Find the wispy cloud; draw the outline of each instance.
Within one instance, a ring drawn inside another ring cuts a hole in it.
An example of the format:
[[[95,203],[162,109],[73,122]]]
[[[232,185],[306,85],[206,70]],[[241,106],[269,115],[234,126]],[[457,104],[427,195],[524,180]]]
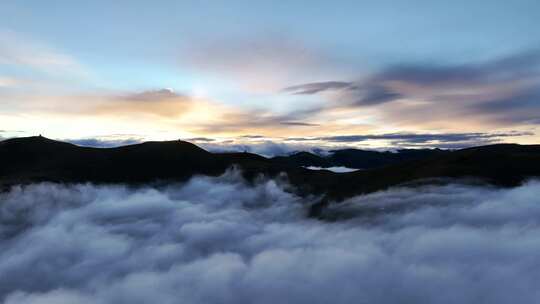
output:
[[[452,123],[465,125],[469,123],[489,125],[492,127],[496,125],[537,124],[540,120],[536,113],[540,113],[539,93],[540,89],[540,50],[536,49],[489,61],[450,65],[443,65],[434,63],[416,64],[402,64],[390,66],[359,81],[332,81],[309,83],[286,87],[283,91],[287,93],[312,95],[330,93],[322,97],[328,100],[326,104],[313,109],[322,113],[339,109],[348,110],[374,108],[381,121],[418,127],[424,125],[443,124],[447,129]]]
[[[308,83],[299,85],[291,86],[284,88],[283,91],[298,95],[310,95],[319,93],[331,90],[351,90],[357,88],[352,82],[334,81],[327,81],[325,82],[320,82]]]
[[[219,114],[214,122],[207,124],[202,123],[198,129],[200,132],[217,134],[234,134],[239,135],[247,133],[263,133],[268,136],[277,134],[286,130],[300,130],[300,132],[304,132],[319,126],[319,124],[306,121],[296,120],[303,118],[303,115],[298,115],[294,112],[287,114],[276,114],[272,112],[263,110],[246,110],[238,108],[230,108],[229,110]]]
[[[154,102],[154,101],[158,102],[172,99],[181,98],[189,98],[189,96],[177,93],[173,89],[167,88],[162,89],[152,90],[128,94],[120,97],[125,100],[132,101],[139,101]]]
[[[319,143],[320,147],[324,147],[330,144],[337,144],[343,147],[367,147],[372,146],[381,148],[385,147],[400,148],[432,148],[455,149],[505,142],[506,140],[515,141],[521,137],[533,136],[536,134],[532,132],[509,131],[511,132],[477,133],[397,133],[375,134],[345,135],[338,135],[318,137],[293,137],[287,138],[287,142],[294,143],[301,143],[313,145]]]
[[[80,76],[85,73],[84,69],[80,63],[73,57],[36,40],[31,38],[25,37],[19,33],[5,30],[0,30],[0,65],[11,66],[17,68],[25,68],[34,70],[34,72],[41,72],[58,76],[63,73],[69,72],[72,76],[76,74]]]
[[[515,137],[532,135],[534,133],[528,132],[510,132],[508,133],[444,133],[440,134],[426,133],[401,133],[379,134],[355,135],[334,136],[317,138],[320,140],[326,141],[347,142],[360,142],[368,140],[389,140],[401,143],[422,143],[439,142],[443,143],[454,142],[464,142],[483,140],[487,139],[492,140],[508,137]]]
[[[18,79],[14,77],[12,77],[0,76],[0,89],[3,88],[8,88],[17,86],[21,84],[21,81]]]
[[[79,114],[80,115],[109,116],[126,117],[136,117],[155,116],[165,118],[171,118],[183,116],[188,113],[199,103],[204,102],[191,96],[174,92],[172,89],[157,89],[145,91],[120,93],[116,92],[107,92],[74,96],[63,96],[59,101],[65,103],[64,111],[68,112],[71,115]],[[70,100],[76,100],[78,103],[70,104]]]
[[[512,95],[492,100],[488,102],[480,103],[469,106],[467,110],[475,114],[488,116],[491,119],[500,123],[501,124],[514,124],[521,123],[539,125],[540,123],[540,84],[536,87],[522,92],[518,92]]]
[[[321,126],[318,124],[311,123],[296,121],[283,121],[279,123],[283,125],[294,126],[306,126],[306,127]]]
[[[331,73],[336,70],[335,61],[328,55],[312,46],[308,45],[298,37],[294,38],[281,33],[279,34],[270,34],[253,37],[247,36],[209,39],[204,43],[199,39],[193,42],[190,46],[183,50],[182,57],[183,64],[190,66],[200,73],[213,75],[218,77],[223,81],[241,87],[244,92],[262,92],[271,93],[279,89],[286,84],[297,79],[309,79]]]

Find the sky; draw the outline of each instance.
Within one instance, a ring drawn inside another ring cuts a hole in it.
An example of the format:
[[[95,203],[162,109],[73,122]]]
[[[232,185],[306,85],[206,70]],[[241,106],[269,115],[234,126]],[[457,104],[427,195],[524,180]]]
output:
[[[64,1],[0,1],[0,138],[37,135],[95,146],[105,146],[149,140],[183,139],[211,147],[241,147],[255,145],[301,149],[312,147],[412,148],[423,147],[455,148],[501,142],[540,143],[540,2],[535,0],[497,1],[299,1]]]

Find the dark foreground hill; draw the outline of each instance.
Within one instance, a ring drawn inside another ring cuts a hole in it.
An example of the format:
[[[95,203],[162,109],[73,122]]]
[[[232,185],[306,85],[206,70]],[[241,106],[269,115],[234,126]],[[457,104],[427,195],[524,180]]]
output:
[[[354,195],[376,191],[400,184],[435,178],[474,178],[490,184],[502,186],[514,186],[531,177],[540,176],[540,145],[527,145],[503,144],[478,147],[448,152],[429,153],[423,157],[405,160],[379,168],[348,173],[335,173],[324,170],[320,171],[309,170],[299,167],[297,163],[265,158],[254,154],[246,153],[227,153],[217,154],[208,152],[190,143],[181,141],[151,142],[114,148],[94,148],[82,147],[41,137],[28,137],[7,140],[0,142],[0,186],[4,189],[10,185],[46,181],[71,183],[76,182],[111,183],[121,183],[134,184],[184,181],[195,175],[220,175],[233,165],[240,167],[245,177],[250,181],[259,175],[274,176],[284,172],[299,195],[322,195],[321,203],[312,208],[313,216],[329,202],[341,200]]]

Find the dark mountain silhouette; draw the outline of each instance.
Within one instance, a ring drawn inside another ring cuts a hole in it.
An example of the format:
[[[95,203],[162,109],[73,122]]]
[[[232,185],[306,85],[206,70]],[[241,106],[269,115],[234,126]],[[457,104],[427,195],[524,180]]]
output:
[[[319,159],[308,153],[296,153],[290,159],[270,159],[250,153],[210,153],[190,143],[182,141],[150,142],[114,148],[94,148],[82,147],[41,137],[28,137],[0,141],[0,186],[5,189],[11,185],[45,181],[70,183],[77,182],[140,184],[184,181],[195,175],[220,175],[232,166],[239,166],[249,182],[261,174],[272,177],[284,172],[299,195],[321,195],[321,201],[310,209],[313,216],[317,216],[326,205],[333,201],[339,201],[351,196],[371,192],[406,183],[429,179],[452,178],[473,178],[483,182],[499,186],[514,186],[531,177],[540,176],[540,145],[528,145],[502,144],[478,147],[448,152],[404,152],[410,154],[394,164],[385,163],[378,168],[347,173],[335,173],[324,170],[320,171],[304,169],[298,165],[309,165],[303,161],[313,161],[310,165],[327,166],[325,158]],[[348,161],[351,154],[355,159],[364,153],[344,149],[343,153],[335,152]]]
[[[369,169],[378,168],[406,161],[422,159],[428,157],[450,153],[450,151],[437,149],[404,149],[393,152],[386,152],[370,151],[355,149],[332,150],[329,156],[321,156],[307,152],[300,152],[287,156],[281,156],[272,158],[273,161],[284,164],[299,166],[313,166],[325,168],[332,167],[339,167],[339,166],[358,169]]]

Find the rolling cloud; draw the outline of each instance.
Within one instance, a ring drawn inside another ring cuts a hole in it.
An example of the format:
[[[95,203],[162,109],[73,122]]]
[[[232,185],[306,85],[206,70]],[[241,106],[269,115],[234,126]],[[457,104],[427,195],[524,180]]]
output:
[[[540,205],[536,203],[540,190],[539,182],[531,182],[515,189],[500,189],[456,184],[393,189],[351,199],[328,210],[326,215],[349,219],[335,222],[323,222],[306,218],[306,208],[314,199],[302,199],[283,191],[284,181],[262,180],[249,187],[234,171],[218,178],[198,177],[183,185],[172,185],[165,188],[110,186],[40,184],[16,187],[0,195],[0,297],[4,303],[176,303],[180,299],[185,303],[400,303],[534,303],[540,300],[537,283],[540,276],[537,253],[540,249]]]

